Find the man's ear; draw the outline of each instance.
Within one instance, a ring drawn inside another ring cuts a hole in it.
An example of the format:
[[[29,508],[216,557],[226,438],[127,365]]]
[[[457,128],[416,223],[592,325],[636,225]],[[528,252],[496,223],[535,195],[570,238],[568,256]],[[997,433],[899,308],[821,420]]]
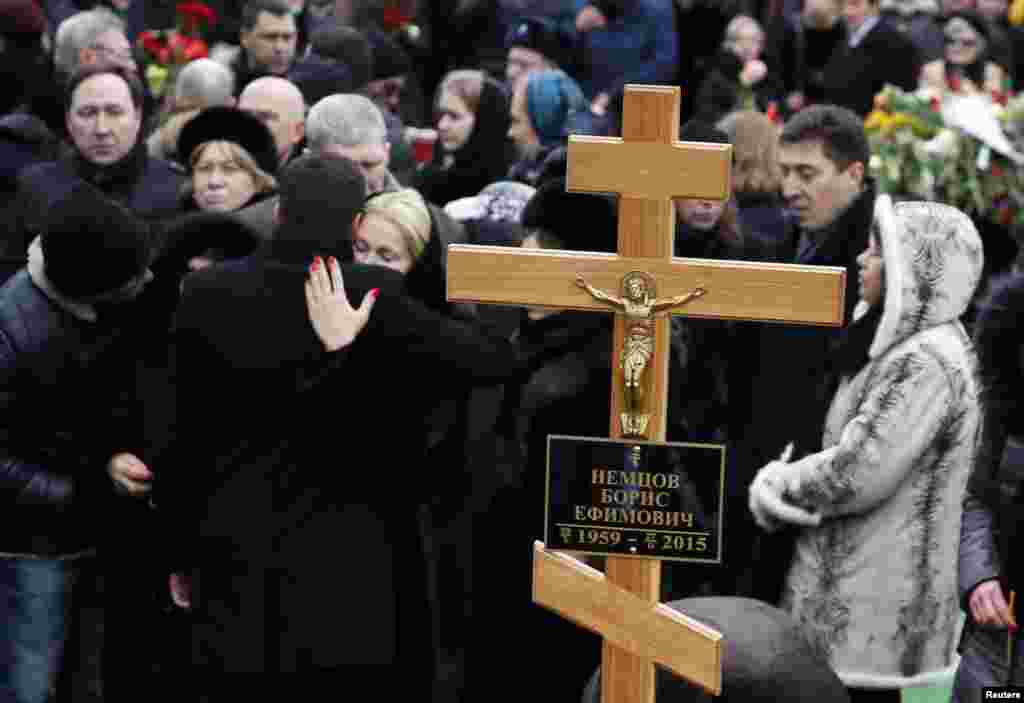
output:
[[[863,185],[865,174],[865,163],[858,161],[851,164],[848,169],[851,177],[855,180],[858,185]]]
[[[239,44],[244,50],[248,50],[251,37],[251,30],[241,29],[239,35]]]
[[[360,227],[363,220],[364,215],[361,211],[355,215],[353,220],[351,232],[352,238],[354,239]]]
[[[273,214],[273,221],[275,225],[279,226],[283,223],[283,219],[281,214],[280,201],[279,199],[274,203]]]
[[[300,143],[304,137],[305,133],[305,125],[304,121],[299,121],[295,126],[294,130],[292,143],[296,145]]]

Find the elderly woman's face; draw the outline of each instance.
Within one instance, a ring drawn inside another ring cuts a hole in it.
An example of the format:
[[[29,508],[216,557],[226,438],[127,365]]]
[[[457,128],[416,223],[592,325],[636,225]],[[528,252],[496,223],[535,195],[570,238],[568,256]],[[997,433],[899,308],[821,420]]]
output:
[[[390,220],[369,213],[362,219],[353,242],[353,252],[355,260],[360,264],[382,266],[396,271],[404,275],[412,269],[414,262],[413,257],[399,229]]]
[[[212,142],[204,148],[193,169],[192,182],[195,202],[201,211],[233,212],[248,202],[256,193],[257,188],[253,175],[240,163],[234,158],[224,142]]]
[[[958,65],[968,65],[973,63],[977,60],[984,48],[984,38],[968,23],[959,18],[954,18],[944,27],[945,57],[948,62]]]

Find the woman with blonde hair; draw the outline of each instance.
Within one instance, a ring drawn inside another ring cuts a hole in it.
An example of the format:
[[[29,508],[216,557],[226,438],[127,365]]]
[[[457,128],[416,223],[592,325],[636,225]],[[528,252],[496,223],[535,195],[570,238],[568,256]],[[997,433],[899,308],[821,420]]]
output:
[[[739,211],[739,220],[745,232],[767,243],[778,242],[784,238],[787,224],[784,208],[780,193],[781,183],[781,173],[778,161],[778,144],[780,129],[768,117],[758,111],[739,111],[726,116],[718,124],[719,129],[728,134],[733,145],[733,190]]]
[[[405,275],[406,292],[429,307],[449,315],[456,310],[446,301],[446,284],[442,241],[436,229],[436,224],[424,197],[414,189],[406,188],[401,190],[374,194],[366,201],[353,242],[354,260],[360,264],[383,266]],[[460,308],[459,315],[466,311]]]

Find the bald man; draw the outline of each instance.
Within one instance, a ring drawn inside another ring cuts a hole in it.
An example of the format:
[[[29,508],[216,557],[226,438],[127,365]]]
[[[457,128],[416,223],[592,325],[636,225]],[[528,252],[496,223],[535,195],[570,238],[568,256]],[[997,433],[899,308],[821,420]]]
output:
[[[241,93],[238,102],[238,107],[253,114],[264,122],[273,135],[282,166],[299,152],[298,146],[304,137],[305,129],[305,104],[301,92],[291,81],[279,77],[269,76],[251,81]]]

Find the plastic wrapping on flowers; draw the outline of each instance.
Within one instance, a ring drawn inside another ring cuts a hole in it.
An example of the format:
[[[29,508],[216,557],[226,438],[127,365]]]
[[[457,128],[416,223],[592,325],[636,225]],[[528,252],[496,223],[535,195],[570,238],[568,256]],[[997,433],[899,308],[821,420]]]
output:
[[[1002,225],[1024,224],[1024,175],[1019,167],[981,141],[959,130],[945,127],[938,98],[924,94],[907,93],[889,85],[876,97],[875,108],[865,121],[865,130],[872,153],[869,169],[880,191],[895,196],[941,201],[954,206],[969,214],[987,219]],[[1000,118],[1008,136],[1013,140],[1010,124],[1017,125],[1024,134],[1024,102],[1011,101]]]

